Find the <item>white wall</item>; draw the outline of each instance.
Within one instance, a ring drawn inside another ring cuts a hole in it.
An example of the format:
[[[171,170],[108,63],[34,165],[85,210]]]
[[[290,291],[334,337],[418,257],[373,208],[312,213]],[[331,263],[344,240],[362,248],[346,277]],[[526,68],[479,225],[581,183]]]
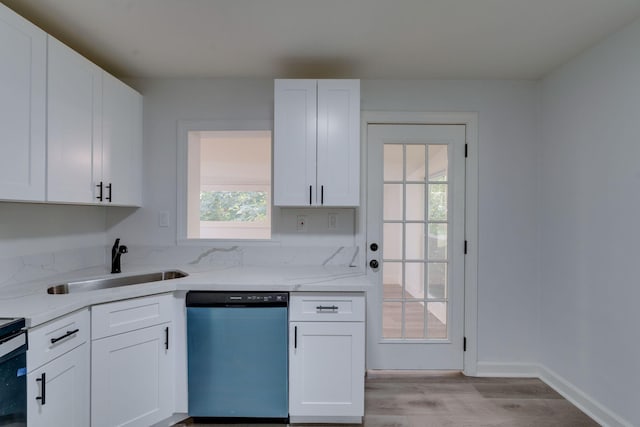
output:
[[[97,246],[104,246],[106,242],[105,223],[106,219],[105,209],[100,207],[19,203],[12,203],[0,202],[0,258],[13,257]]]
[[[528,81],[362,81],[362,110],[417,111],[475,111],[479,113],[480,164],[479,189],[480,196],[479,289],[479,360],[498,363],[531,363],[536,360],[538,316],[537,311],[536,190],[536,84]],[[255,120],[271,120],[273,112],[273,82],[269,80],[192,80],[152,79],[131,82],[144,95],[145,133],[144,158],[144,207],[127,218],[112,209],[109,214],[109,240],[120,236],[127,244],[150,245],[175,245],[176,179],[176,132],[178,120],[244,119]],[[283,244],[299,244],[302,239],[310,245],[353,245],[355,228],[352,208],[340,212],[339,223],[348,223],[339,233],[330,234],[324,229],[326,210],[306,210],[301,212],[309,215],[310,232],[304,236],[294,233],[297,210],[285,208],[278,218],[279,229],[284,235]],[[171,212],[171,228],[158,228],[157,215],[162,209]]]
[[[479,123],[479,241],[478,297],[478,351],[479,369],[485,364],[526,364],[535,362],[537,345],[538,297],[536,226],[538,209],[535,201],[538,151],[536,137],[536,90],[534,82],[522,81],[363,81],[361,89],[362,97],[362,110],[451,112],[478,111]]]
[[[640,426],[640,311],[638,307],[640,296],[639,264],[640,260],[640,104],[640,20],[548,76],[541,84],[542,140],[540,199],[541,347],[540,361],[543,366],[622,418],[630,425]]]

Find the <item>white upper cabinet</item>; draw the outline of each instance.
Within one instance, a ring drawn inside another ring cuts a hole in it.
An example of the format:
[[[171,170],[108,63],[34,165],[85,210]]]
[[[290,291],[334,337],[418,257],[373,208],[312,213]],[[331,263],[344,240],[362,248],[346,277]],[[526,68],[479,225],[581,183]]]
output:
[[[359,206],[360,128],[360,80],[317,80],[279,79],[275,81],[274,108],[274,204],[279,206]]]
[[[94,164],[93,153],[100,152],[101,136],[101,120],[102,73],[101,69],[65,45],[49,36],[48,41],[48,98],[47,107],[48,117],[47,200],[53,202],[76,203],[95,203],[99,194],[99,164]]]
[[[57,40],[48,37],[48,148],[47,201],[53,202],[86,204],[141,205],[142,127],[142,96]]]
[[[110,187],[104,189],[105,197],[112,199],[104,201],[117,205],[125,205],[140,206],[142,202],[142,96],[137,92],[107,73],[103,73],[102,112],[102,142],[101,165],[103,185]]]
[[[45,200],[46,108],[46,34],[42,31],[0,3],[0,73],[0,200],[41,201]]]

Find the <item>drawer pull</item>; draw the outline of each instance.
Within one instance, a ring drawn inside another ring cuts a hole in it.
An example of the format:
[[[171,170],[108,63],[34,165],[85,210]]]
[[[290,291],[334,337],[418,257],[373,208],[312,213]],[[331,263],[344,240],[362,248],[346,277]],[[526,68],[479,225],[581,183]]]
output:
[[[338,307],[334,305],[330,306],[323,306],[321,305],[316,307],[317,312],[325,312],[327,311],[334,312],[338,311]]]
[[[46,403],[46,375],[43,371],[40,378],[36,378],[36,382],[40,382],[41,384],[41,395],[35,398],[36,400],[40,400],[41,405],[45,405]]]
[[[65,332],[67,333],[62,336],[57,338],[51,338],[51,344],[55,344],[55,343],[71,336],[79,332],[79,329],[75,329],[75,330]]]

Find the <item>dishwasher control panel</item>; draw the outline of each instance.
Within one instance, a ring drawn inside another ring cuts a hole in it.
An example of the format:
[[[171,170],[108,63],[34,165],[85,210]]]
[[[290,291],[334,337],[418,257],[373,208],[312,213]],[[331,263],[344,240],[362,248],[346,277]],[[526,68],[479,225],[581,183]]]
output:
[[[225,307],[244,306],[288,306],[289,295],[285,292],[220,292],[198,291],[192,291],[187,293],[186,304],[189,307],[210,307],[221,306]]]

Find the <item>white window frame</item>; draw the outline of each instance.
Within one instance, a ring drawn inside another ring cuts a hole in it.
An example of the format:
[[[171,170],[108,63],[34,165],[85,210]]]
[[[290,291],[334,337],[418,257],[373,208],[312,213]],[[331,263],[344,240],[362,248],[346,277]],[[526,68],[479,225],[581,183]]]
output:
[[[177,132],[177,210],[176,214],[177,224],[177,236],[176,240],[178,245],[193,246],[233,246],[237,245],[250,246],[277,245],[279,241],[275,227],[277,221],[273,220],[279,215],[279,209],[273,205],[273,187],[270,192],[271,228],[271,239],[214,239],[200,238],[196,239],[187,237],[187,205],[188,183],[188,138],[189,132],[200,131],[200,132],[213,131],[273,131],[273,122],[269,120],[203,120],[201,121],[179,121]],[[271,169],[271,181],[273,184],[273,163]]]

